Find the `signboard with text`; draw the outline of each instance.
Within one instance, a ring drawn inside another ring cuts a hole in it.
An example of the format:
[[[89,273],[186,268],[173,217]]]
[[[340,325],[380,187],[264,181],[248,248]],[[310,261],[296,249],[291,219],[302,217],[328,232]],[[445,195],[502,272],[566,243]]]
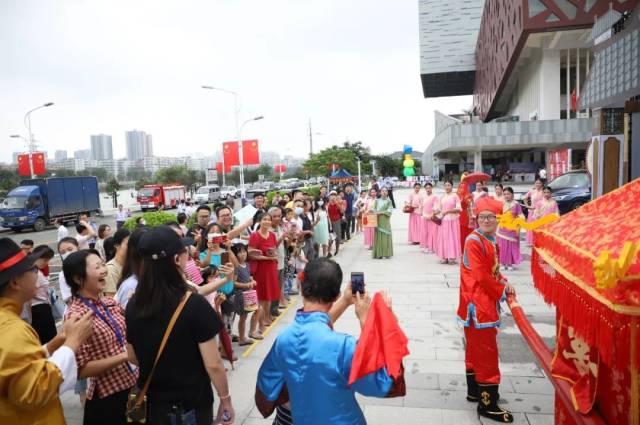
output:
[[[550,181],[559,176],[569,171],[571,167],[571,149],[558,149],[556,150],[549,150],[548,152],[547,173],[548,171],[547,180]]]

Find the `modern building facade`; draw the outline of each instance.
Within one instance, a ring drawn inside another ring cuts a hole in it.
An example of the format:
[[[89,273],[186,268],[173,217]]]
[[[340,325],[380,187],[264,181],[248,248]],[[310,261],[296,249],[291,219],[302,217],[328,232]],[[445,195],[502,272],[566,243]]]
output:
[[[54,158],[56,162],[58,162],[63,161],[67,159],[67,151],[65,150],[56,150],[54,154]]]
[[[606,14],[610,9],[622,12],[633,8],[638,0],[595,0],[576,2],[561,0],[501,0],[467,1],[464,13],[443,5],[436,7],[434,1],[422,0],[421,13],[427,9],[431,15],[421,15],[420,24],[423,93],[427,97],[465,95],[473,94],[473,110],[466,116],[452,116],[436,113],[436,135],[422,157],[423,170],[434,175],[457,174],[464,170],[489,171],[508,171],[519,176],[521,181],[532,180],[539,168],[547,166],[550,152],[561,150],[568,152],[570,164],[575,168],[585,167],[586,151],[590,142],[594,123],[592,110],[578,102],[594,60],[590,37],[595,18]],[[442,44],[441,39],[459,39],[457,43]]]
[[[143,159],[146,157],[153,157],[152,135],[145,132],[137,130],[133,130],[125,132],[126,147],[127,159],[134,161],[138,161]]]
[[[109,135],[100,134],[98,135],[90,135],[91,145],[91,159],[96,160],[109,160],[113,159],[112,137]]]
[[[91,150],[89,149],[85,149],[81,150],[78,150],[74,151],[74,159],[89,160],[91,159]]]

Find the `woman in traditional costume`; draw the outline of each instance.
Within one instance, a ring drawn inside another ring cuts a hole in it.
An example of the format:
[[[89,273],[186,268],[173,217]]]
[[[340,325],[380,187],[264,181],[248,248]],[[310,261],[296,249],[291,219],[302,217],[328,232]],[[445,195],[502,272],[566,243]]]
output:
[[[519,265],[522,261],[520,250],[519,228],[515,230],[511,230],[499,227],[497,231],[497,244],[499,248],[499,260],[500,264],[504,270],[514,270],[514,266]],[[503,213],[510,212],[513,218],[519,217],[524,218],[524,216],[521,205],[514,201],[514,193],[512,187],[506,187],[503,192],[505,200],[503,206]]]
[[[533,219],[536,220],[552,214],[559,214],[559,210],[558,206],[556,202],[552,197],[552,189],[546,185],[543,190],[543,197],[534,207],[533,214]]]
[[[365,227],[364,232],[364,243],[367,249],[371,250],[373,246],[374,237],[375,231],[375,227]],[[373,204],[377,198],[377,191],[372,188],[369,192],[369,196],[366,198],[364,207],[365,215],[371,212],[371,207],[372,209]]]
[[[413,187],[413,192],[409,195],[408,199],[405,203],[405,208],[410,206],[411,210],[409,214],[408,237],[408,242],[411,244],[419,244],[421,239],[422,223],[422,219],[420,211],[423,203],[423,196],[421,193],[421,186],[419,183],[415,183]]]
[[[423,201],[421,214],[422,214],[423,223],[422,228],[421,243],[420,247],[424,250],[425,253],[431,253],[435,252],[438,237],[439,227],[432,219],[438,203],[439,199],[437,195],[433,194],[432,188],[433,190],[432,184],[428,182],[425,185],[426,194]]]
[[[494,193],[495,191],[493,198],[496,200],[500,202],[504,202],[505,200],[504,193],[504,189],[503,184],[499,183],[494,186]]]
[[[535,215],[533,210],[538,202],[543,199],[543,192],[542,194],[543,185],[542,181],[538,178],[535,182],[534,187],[523,197],[528,203],[527,208],[530,210],[527,216],[527,222],[531,222],[535,219]],[[527,231],[526,238],[526,242],[528,246],[532,246],[533,240],[533,231]]]
[[[375,229],[372,255],[374,259],[385,258],[391,258],[393,254],[392,232],[391,231],[390,218],[393,210],[391,201],[388,195],[388,191],[385,187],[380,190],[381,197],[375,200],[371,208],[372,212],[377,215],[378,226]]]
[[[453,185],[451,181],[446,181],[444,184],[445,193],[440,200],[440,207],[438,213],[442,218],[436,249],[436,253],[441,260],[441,264],[455,264],[461,255],[460,232],[460,223],[461,201],[457,194],[452,192]]]

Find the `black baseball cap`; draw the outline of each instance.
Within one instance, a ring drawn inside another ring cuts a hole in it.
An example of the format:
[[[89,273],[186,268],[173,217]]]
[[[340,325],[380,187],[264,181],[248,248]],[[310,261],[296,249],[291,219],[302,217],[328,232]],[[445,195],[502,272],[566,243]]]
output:
[[[166,258],[171,258],[175,255],[182,253],[190,244],[193,244],[193,240],[187,240],[187,238],[180,238],[174,230],[168,226],[158,226],[152,228],[141,237],[138,247],[139,252],[142,257],[156,260]]]

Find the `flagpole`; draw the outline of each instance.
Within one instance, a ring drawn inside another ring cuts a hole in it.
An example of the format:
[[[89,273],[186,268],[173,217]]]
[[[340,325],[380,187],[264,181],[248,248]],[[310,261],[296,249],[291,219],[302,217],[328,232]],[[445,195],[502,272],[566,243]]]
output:
[[[239,154],[240,172],[241,198],[241,204],[243,208],[246,204],[245,190],[244,173],[244,165],[243,144],[241,136],[244,126],[250,122],[260,120],[264,118],[264,116],[258,116],[251,119],[247,120],[239,127],[238,134],[238,144]]]
[[[33,161],[33,153],[35,150],[35,141],[33,137],[31,126],[31,113],[39,109],[51,106],[55,103],[49,102],[28,111],[25,115],[23,120],[24,124],[27,129],[29,134],[28,143],[28,158],[30,174],[32,179],[36,178],[32,161]]]

